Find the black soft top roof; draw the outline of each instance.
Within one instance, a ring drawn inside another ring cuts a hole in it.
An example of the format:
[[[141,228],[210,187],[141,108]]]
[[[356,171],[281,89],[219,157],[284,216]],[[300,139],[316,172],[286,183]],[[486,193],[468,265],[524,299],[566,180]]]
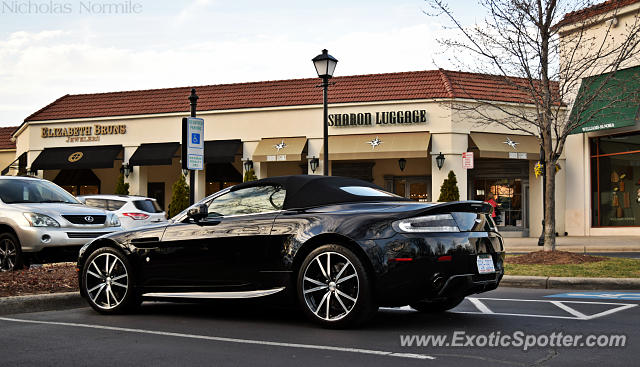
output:
[[[355,195],[341,189],[341,187],[354,186],[359,186],[368,187],[384,191],[385,190],[376,185],[366,181],[351,178],[334,176],[306,175],[294,175],[290,176],[284,176],[272,177],[243,183],[236,185],[231,188],[232,192],[243,188],[268,185],[273,185],[282,186],[286,191],[286,197],[283,205],[283,209],[291,209],[306,208],[332,204],[360,202],[389,201],[408,201],[409,199],[397,196],[365,196]]]

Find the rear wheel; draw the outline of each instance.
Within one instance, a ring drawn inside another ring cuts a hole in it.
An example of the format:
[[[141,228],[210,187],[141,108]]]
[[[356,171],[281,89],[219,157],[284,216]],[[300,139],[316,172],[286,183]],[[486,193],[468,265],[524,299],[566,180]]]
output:
[[[24,260],[19,242],[15,235],[11,233],[2,233],[0,236],[0,271],[10,271],[22,269],[24,264]]]
[[[433,301],[422,301],[411,304],[410,307],[417,311],[424,313],[434,313],[443,312],[454,308],[461,303],[464,299],[464,297],[451,297],[443,300]]]
[[[101,313],[108,314],[122,313],[131,310],[140,304],[141,300],[133,286],[132,268],[127,258],[114,248],[107,247],[98,249],[89,256],[82,270],[82,278],[83,292],[92,308]]]
[[[311,252],[305,259],[298,274],[297,287],[300,304],[308,318],[324,327],[339,328],[356,325],[364,322],[371,318],[377,310],[373,300],[371,282],[366,270],[359,258],[347,248],[337,245],[324,245]]]

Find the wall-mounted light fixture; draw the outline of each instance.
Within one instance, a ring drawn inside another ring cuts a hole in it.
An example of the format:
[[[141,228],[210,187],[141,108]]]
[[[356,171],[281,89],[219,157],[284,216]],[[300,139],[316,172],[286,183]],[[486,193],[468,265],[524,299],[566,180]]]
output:
[[[310,161],[310,167],[313,173],[315,173],[319,165],[319,158],[315,157],[313,157]]]
[[[249,159],[248,159],[244,161],[243,165],[245,172],[247,172],[253,169],[253,161]]]
[[[401,171],[405,171],[404,170],[406,166],[407,160],[404,158],[402,158],[398,160],[399,167]]]
[[[127,163],[123,163],[122,167],[121,168],[121,172],[124,176],[128,178],[131,173],[132,169],[132,167]]]
[[[440,152],[438,156],[436,158],[436,162],[438,169],[441,169],[443,167],[445,159],[445,156]]]

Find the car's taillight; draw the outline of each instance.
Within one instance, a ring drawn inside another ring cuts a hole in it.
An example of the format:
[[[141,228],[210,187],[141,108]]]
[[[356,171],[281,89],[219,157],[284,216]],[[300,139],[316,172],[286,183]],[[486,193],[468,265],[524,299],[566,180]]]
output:
[[[456,222],[451,214],[439,214],[433,215],[419,217],[409,218],[397,221],[392,224],[393,228],[398,232],[418,233],[431,232],[459,232],[460,230]]]
[[[149,215],[142,213],[123,213],[123,215],[131,218],[135,220],[144,220],[149,218]]]

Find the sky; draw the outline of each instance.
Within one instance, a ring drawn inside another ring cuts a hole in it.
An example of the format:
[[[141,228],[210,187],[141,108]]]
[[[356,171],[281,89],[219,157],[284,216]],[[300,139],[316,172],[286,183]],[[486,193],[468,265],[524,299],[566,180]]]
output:
[[[299,78],[316,77],[311,59],[325,48],[339,60],[334,76],[435,69],[439,67],[454,68],[436,40],[446,34],[442,19],[424,14],[429,10],[424,0],[327,0],[321,1],[261,0],[110,0],[106,1],[52,0],[0,0],[0,126],[18,126],[27,116],[66,94],[75,94]],[[463,22],[474,24],[483,11],[473,0],[451,1],[452,9]],[[120,14],[113,12],[115,3]]]

